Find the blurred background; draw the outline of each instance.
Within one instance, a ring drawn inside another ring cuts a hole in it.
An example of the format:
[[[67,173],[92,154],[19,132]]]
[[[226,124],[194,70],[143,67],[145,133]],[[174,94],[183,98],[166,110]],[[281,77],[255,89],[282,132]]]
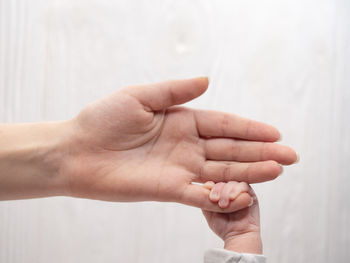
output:
[[[264,249],[269,262],[289,263],[300,262],[349,262],[350,252],[350,10],[350,0],[145,0],[141,1],[117,0],[0,0],[0,122],[36,122],[71,118],[85,105],[126,85],[205,75],[210,77],[210,87],[207,93],[194,102],[188,103],[191,107],[214,109],[230,112],[270,123],[278,127],[283,135],[282,143],[292,145],[301,156],[300,164],[285,169],[284,174],[275,181],[253,186],[260,198]],[[150,262],[155,263],[202,262],[203,252],[210,247],[222,247],[222,242],[209,230],[199,209],[168,203],[113,203],[60,197],[42,199],[0,202],[0,263],[34,262],[41,263],[105,262]]]

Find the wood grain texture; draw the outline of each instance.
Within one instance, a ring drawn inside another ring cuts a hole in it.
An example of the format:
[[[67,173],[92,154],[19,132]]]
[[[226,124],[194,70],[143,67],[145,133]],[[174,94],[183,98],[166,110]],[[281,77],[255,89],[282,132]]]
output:
[[[199,75],[209,75],[211,82],[208,92],[189,106],[214,109],[232,112],[275,124],[283,133],[283,143],[294,145],[301,157],[300,164],[285,169],[283,176],[272,182],[254,186],[261,200],[262,225],[265,253],[270,262],[290,263],[295,262],[348,262],[350,255],[350,205],[350,161],[350,2],[346,0],[222,0],[218,1],[200,0],[134,1],[84,0],[0,0],[0,122],[22,122],[66,119],[75,115],[84,105],[126,85]],[[210,232],[199,210],[175,204],[155,203],[113,203],[67,198],[47,198],[49,199],[0,202],[0,263],[43,262],[74,262],[201,262],[205,248],[222,246],[221,242]]]

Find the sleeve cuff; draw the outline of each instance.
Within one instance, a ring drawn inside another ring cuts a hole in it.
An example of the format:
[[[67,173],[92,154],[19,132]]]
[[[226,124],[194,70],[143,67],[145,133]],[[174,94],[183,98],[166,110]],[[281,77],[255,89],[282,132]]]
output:
[[[210,249],[205,252],[204,259],[204,263],[266,263],[266,260],[265,256],[261,255],[254,254],[240,253],[223,249]]]

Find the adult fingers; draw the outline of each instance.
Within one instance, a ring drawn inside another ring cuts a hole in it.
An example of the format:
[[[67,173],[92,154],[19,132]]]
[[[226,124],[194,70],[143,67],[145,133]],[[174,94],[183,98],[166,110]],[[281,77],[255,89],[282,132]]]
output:
[[[211,160],[228,161],[251,162],[273,160],[279,163],[286,165],[292,164],[296,162],[298,157],[295,151],[290,147],[274,143],[264,142],[246,141],[233,139],[221,138],[212,138],[204,140],[204,147],[206,158]]]
[[[235,162],[206,161],[197,176],[196,181],[201,182],[211,181],[218,182],[223,182],[236,181],[249,183],[258,183],[267,181],[272,180],[282,173],[283,169],[281,165],[274,161],[267,161],[247,163]]]
[[[236,138],[248,140],[273,142],[278,140],[280,138],[280,134],[278,130],[274,127],[270,125],[256,121],[248,119],[232,114],[214,111],[204,110],[196,110],[195,113],[195,118],[197,126],[197,130],[200,136],[207,137],[217,137]]]

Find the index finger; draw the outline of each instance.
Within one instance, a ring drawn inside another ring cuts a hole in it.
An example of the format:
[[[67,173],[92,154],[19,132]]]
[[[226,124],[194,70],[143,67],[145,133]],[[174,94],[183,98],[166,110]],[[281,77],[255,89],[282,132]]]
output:
[[[280,134],[278,130],[274,127],[268,124],[252,120],[245,118],[232,114],[222,112],[205,110],[197,110],[194,114],[197,127],[198,135],[205,137],[216,137],[235,138],[254,141],[274,142],[280,139]]]

